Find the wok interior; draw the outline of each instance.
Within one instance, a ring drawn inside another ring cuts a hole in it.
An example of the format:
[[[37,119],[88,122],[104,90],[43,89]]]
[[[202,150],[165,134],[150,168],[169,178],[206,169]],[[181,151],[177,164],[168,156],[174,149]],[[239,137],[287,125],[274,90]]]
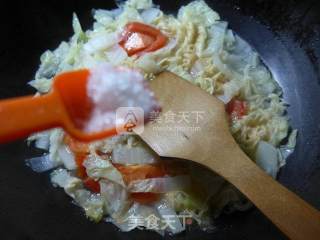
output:
[[[279,177],[280,182],[304,198],[316,207],[320,208],[320,191],[318,185],[320,178],[320,136],[318,104],[320,100],[319,60],[320,52],[319,45],[319,5],[312,5],[311,1],[303,1],[303,4],[292,1],[285,2],[272,0],[250,1],[215,1],[206,1],[229,23],[231,28],[256,48],[284,91],[284,98],[290,105],[288,110],[292,125],[299,130],[298,144],[295,152],[288,160]],[[88,221],[78,207],[70,204],[70,200],[63,191],[51,187],[47,174],[39,175],[24,166],[24,159],[42,153],[38,150],[28,147],[24,141],[0,146],[0,158],[3,164],[0,171],[0,187],[2,195],[0,199],[0,232],[2,239],[77,239],[110,237],[114,239],[163,239],[158,234],[150,232],[135,231],[128,233],[120,233],[113,225],[103,223],[95,224]],[[97,0],[80,2],[75,0],[71,0],[62,4],[53,1],[22,3],[4,2],[4,13],[0,22],[3,36],[0,40],[1,79],[3,84],[0,90],[2,98],[11,97],[33,92],[26,84],[33,76],[37,67],[40,54],[46,49],[56,47],[62,39],[68,39],[72,32],[70,24],[72,12],[76,12],[87,29],[91,24],[91,8],[115,8],[114,4],[110,1]],[[242,213],[237,213],[230,216],[224,215],[217,220],[217,228],[208,233],[195,229],[172,238],[178,238],[186,235],[188,239],[286,239],[257,209]],[[165,12],[174,13],[182,5],[189,1],[155,1]]]

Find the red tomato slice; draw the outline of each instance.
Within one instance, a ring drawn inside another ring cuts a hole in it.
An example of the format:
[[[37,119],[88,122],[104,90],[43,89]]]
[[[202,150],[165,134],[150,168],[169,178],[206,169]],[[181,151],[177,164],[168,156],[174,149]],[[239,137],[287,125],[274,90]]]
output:
[[[127,24],[123,33],[122,32],[122,37],[119,43],[119,45],[123,47],[126,51],[129,56],[136,54],[140,54],[144,52],[151,52],[159,49],[163,47],[167,42],[167,37],[159,30],[151,26],[142,23],[136,22],[132,22]]]
[[[247,114],[248,106],[247,108],[247,103],[244,101],[239,100],[235,99],[233,99],[228,103],[227,103],[226,107],[226,111],[232,119],[240,119]]]
[[[131,197],[134,201],[139,203],[142,204],[149,204],[154,202],[158,200],[160,195],[161,194],[153,193],[147,193],[149,192],[144,193],[140,192],[142,193],[131,193]]]
[[[83,182],[84,186],[90,190],[91,191],[95,193],[100,193],[100,186],[99,182],[94,180],[91,178],[87,177]]]
[[[125,49],[129,56],[133,55],[145,49],[149,46],[151,45],[154,40],[155,39],[147,35],[139,33],[132,33],[124,43],[123,43],[122,47]]]
[[[78,155],[80,156],[76,156],[75,159],[76,163],[78,167],[77,169],[77,173],[78,177],[82,178],[80,179],[85,179],[87,176],[86,169],[83,165],[83,163],[85,160],[87,156],[85,155],[86,156],[82,155]]]

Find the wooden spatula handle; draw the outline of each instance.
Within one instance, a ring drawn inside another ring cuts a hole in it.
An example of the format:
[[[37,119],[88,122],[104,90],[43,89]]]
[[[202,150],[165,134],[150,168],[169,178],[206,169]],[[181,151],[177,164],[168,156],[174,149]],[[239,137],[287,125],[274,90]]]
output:
[[[239,149],[236,154],[229,154],[225,160],[226,161],[230,160],[230,168],[227,170],[223,169],[223,176],[245,195],[283,232],[292,240],[320,240],[320,213],[314,208],[285,187],[281,185],[268,175],[254,163]],[[210,165],[207,161],[206,165]],[[238,163],[233,165],[232,163]]]

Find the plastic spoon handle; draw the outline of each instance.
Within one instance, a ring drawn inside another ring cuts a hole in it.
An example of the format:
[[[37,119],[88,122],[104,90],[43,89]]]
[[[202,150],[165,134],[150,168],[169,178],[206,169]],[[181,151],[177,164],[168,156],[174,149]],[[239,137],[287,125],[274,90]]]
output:
[[[56,93],[53,92],[46,95],[35,97],[31,96],[23,97],[7,100],[0,101],[0,143],[9,141],[24,137],[34,132],[44,130],[53,127],[58,127],[61,123],[61,114],[64,114],[65,112],[59,98]]]

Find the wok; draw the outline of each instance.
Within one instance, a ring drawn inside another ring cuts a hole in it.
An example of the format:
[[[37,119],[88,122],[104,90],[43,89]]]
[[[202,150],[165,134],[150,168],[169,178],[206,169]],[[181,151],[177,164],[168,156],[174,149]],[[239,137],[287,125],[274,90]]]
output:
[[[320,115],[319,111],[320,99],[320,5],[318,1],[306,0],[302,1],[260,0],[253,1],[245,0],[207,0],[208,4],[220,13],[221,17],[230,23],[230,27],[257,49],[284,91],[284,98],[290,105],[288,112],[293,127],[298,129],[299,133],[296,150],[289,158],[286,165],[279,174],[279,181],[314,206],[320,210]],[[24,159],[42,152],[28,147],[25,141],[18,141],[13,143],[0,146],[0,239],[9,240],[92,239],[163,239],[160,235],[152,232],[136,230],[128,233],[122,233],[114,226],[103,222],[96,224],[88,221],[78,207],[70,203],[70,199],[62,190],[52,187],[47,174],[36,174],[24,165]],[[115,8],[113,1],[103,0],[79,1],[75,0],[61,1],[38,1],[16,0],[14,1],[2,1],[0,19],[1,30],[0,45],[0,97],[5,98],[28,94],[35,91],[25,84],[32,79],[38,66],[40,54],[45,50],[57,47],[61,40],[68,39],[72,33],[71,20],[73,11],[78,14],[85,29],[92,24],[91,8]],[[166,239],[191,239],[274,240],[287,239],[254,207],[250,211],[221,216],[216,222],[216,228],[209,233],[203,232],[196,228],[172,237],[166,235]],[[179,7],[190,1],[155,1],[166,12],[175,13]]]

